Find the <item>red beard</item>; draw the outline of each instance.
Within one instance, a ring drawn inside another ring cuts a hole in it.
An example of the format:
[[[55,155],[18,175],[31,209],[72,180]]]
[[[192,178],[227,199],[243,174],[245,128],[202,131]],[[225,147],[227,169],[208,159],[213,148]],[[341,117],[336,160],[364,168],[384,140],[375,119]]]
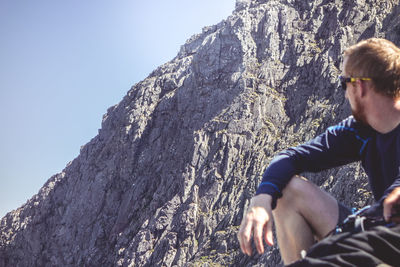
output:
[[[353,117],[359,122],[366,125],[369,125],[367,121],[366,114],[365,115],[365,110],[364,106],[362,106],[358,100],[359,99],[355,99],[354,103],[354,107],[351,108]]]

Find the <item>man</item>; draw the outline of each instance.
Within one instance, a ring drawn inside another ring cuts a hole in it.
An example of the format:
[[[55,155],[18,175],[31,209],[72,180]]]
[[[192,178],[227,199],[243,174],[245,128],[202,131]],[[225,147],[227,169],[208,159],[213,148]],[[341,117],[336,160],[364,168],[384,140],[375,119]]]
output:
[[[329,194],[307,180],[297,175],[303,172],[315,172],[360,160],[368,176],[371,188],[378,207],[383,205],[383,214],[386,221],[395,221],[391,216],[400,201],[400,49],[389,41],[372,37],[345,50],[341,83],[351,107],[353,115],[307,143],[294,148],[290,148],[278,154],[272,161],[266,170],[255,196],[251,200],[248,210],[244,216],[238,235],[242,251],[248,255],[252,255],[251,242],[252,236],[258,253],[264,253],[263,238],[268,245],[273,245],[272,227],[275,222],[278,243],[283,261],[288,264],[301,259],[301,251],[306,251],[317,241],[322,239],[350,214],[350,210],[339,203]]]

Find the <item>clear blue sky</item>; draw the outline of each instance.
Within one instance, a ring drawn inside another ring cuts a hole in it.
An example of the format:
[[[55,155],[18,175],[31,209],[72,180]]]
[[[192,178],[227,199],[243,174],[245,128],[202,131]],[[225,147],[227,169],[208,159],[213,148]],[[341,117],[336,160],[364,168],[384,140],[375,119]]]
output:
[[[79,153],[80,147],[88,142],[94,137],[101,126],[102,115],[106,113],[107,108],[120,102],[131,86],[147,77],[156,67],[174,58],[187,39],[194,34],[199,33],[203,27],[216,24],[230,15],[234,9],[235,0],[94,0],[35,0],[0,0],[0,200],[0,218],[10,211],[19,207],[34,195],[51,176],[62,171],[68,162],[74,159]]]

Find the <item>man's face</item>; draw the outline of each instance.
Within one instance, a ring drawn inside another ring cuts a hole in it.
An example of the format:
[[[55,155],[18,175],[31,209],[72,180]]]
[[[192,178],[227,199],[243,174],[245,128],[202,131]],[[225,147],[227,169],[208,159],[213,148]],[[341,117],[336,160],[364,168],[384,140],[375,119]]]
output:
[[[353,117],[359,122],[364,123],[362,124],[368,125],[367,120],[365,109],[364,105],[361,102],[357,94],[356,95],[357,90],[361,89],[356,87],[360,86],[355,82],[352,83],[347,83],[347,88],[345,94],[345,96],[349,101]],[[342,75],[346,77],[351,77],[345,72],[347,61],[347,57],[345,57],[343,63],[343,68]]]

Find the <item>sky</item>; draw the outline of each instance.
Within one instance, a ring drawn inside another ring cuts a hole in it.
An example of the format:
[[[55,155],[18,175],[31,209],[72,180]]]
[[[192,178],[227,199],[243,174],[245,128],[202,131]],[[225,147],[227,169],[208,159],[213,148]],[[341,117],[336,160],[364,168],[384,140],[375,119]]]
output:
[[[78,156],[80,148],[96,136],[101,125],[101,121],[108,108],[120,102],[132,86],[145,78],[157,67],[174,58],[183,44],[194,34],[200,33],[203,27],[216,24],[232,14],[236,0],[145,0],[67,0],[0,0],[0,204],[0,219],[8,212],[21,206],[35,194],[51,176],[62,171],[68,163]]]

